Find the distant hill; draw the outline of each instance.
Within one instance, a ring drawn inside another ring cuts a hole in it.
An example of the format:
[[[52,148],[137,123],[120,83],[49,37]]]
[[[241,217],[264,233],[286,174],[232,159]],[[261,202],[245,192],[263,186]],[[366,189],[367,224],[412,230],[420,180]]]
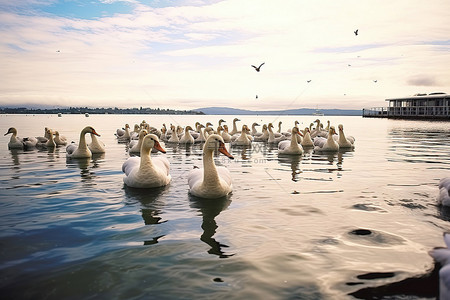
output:
[[[195,111],[202,112],[207,115],[311,115],[316,112],[316,109],[305,108],[284,110],[258,111],[239,109],[232,108],[226,107],[208,107],[204,108],[193,109]],[[362,110],[354,110],[332,109],[321,109],[320,111],[327,116],[362,116]]]

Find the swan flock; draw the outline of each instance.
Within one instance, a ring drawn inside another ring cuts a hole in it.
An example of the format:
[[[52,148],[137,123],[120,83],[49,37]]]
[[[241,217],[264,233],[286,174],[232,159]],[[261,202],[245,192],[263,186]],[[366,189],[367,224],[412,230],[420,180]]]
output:
[[[276,131],[272,123],[262,124],[255,123],[238,125],[241,119],[233,118],[231,128],[230,132],[225,120],[220,119],[216,127],[210,122],[203,124],[197,122],[193,125],[180,126],[175,124],[163,125],[159,129],[144,121],[131,127],[128,123],[114,132],[117,142],[126,144],[128,153],[130,157],[123,162],[122,170],[124,174],[123,181],[126,186],[133,188],[154,188],[169,185],[172,180],[170,173],[170,163],[163,145],[182,145],[203,144],[202,151],[203,168],[194,167],[187,176],[187,181],[190,195],[203,198],[219,198],[229,195],[233,190],[232,176],[229,170],[223,166],[217,166],[214,159],[219,153],[230,159],[234,159],[227,148],[239,147],[244,148],[252,147],[253,143],[260,142],[276,147],[279,156],[302,156],[306,148],[318,153],[327,152],[336,152],[340,149],[354,150],[355,138],[349,135],[344,134],[344,128],[342,124],[337,125],[338,130],[328,122],[326,128],[318,119],[307,127],[300,129],[298,120],[286,131],[282,131],[282,121],[278,122]],[[9,128],[5,135],[11,135],[8,145],[9,149],[29,150],[35,148],[53,149],[61,146],[65,146],[67,159],[88,159],[95,155],[107,152],[105,145],[99,138],[100,134],[91,126],[86,126],[80,132],[78,142],[70,142],[57,130],[45,127],[44,136],[20,138],[17,129],[13,127]]]

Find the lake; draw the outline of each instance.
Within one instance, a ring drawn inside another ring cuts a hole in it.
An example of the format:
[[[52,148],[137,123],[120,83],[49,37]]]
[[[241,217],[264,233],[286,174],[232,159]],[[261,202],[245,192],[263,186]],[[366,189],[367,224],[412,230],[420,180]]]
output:
[[[235,159],[231,160],[222,155],[216,157],[216,163],[227,167],[233,176],[233,193],[225,199],[211,200],[196,198],[188,194],[187,174],[195,166],[202,166],[201,145],[183,146],[164,144],[171,167],[172,180],[169,186],[150,190],[131,189],[124,186],[121,165],[129,157],[126,144],[118,143],[114,133],[127,123],[131,126],[144,120],[158,129],[164,123],[184,126],[210,122],[216,127],[222,117],[231,129],[233,116],[143,115],[26,115],[0,115],[1,134],[0,161],[0,289],[4,299],[324,299],[351,299],[407,295],[412,299],[435,298],[438,294],[436,271],[428,251],[437,246],[444,246],[442,233],[450,230],[450,210],[437,206],[438,183],[441,178],[450,176],[450,122],[405,121],[344,116],[320,116],[322,122],[330,121],[332,125],[343,124],[345,133],[356,138],[355,150],[326,155],[307,150],[301,158],[278,158],[276,147],[259,142],[246,150],[226,145]],[[10,126],[17,128],[19,137],[44,136],[44,126],[57,130],[71,141],[78,141],[80,131],[87,125],[93,126],[106,146],[106,154],[94,157],[88,162],[66,159],[65,146],[53,150],[14,151],[7,148],[10,135],[4,136]],[[282,128],[285,132],[298,120],[302,129],[318,118],[313,116],[240,116],[239,127],[257,122],[262,124],[283,122]]]

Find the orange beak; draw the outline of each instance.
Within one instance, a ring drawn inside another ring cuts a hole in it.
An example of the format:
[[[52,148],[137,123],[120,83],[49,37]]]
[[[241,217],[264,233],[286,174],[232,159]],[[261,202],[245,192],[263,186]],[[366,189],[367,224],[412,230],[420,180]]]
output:
[[[304,137],[302,133],[301,132],[297,132],[300,136]]]
[[[229,153],[225,147],[225,144],[221,142],[219,142],[219,147],[218,151],[226,156],[231,159],[234,159],[234,157]]]
[[[166,153],[166,150],[163,148],[162,147],[158,141],[155,141],[154,146],[155,149],[163,153]]]
[[[92,134],[96,135],[100,137],[100,136],[93,128],[92,133]]]

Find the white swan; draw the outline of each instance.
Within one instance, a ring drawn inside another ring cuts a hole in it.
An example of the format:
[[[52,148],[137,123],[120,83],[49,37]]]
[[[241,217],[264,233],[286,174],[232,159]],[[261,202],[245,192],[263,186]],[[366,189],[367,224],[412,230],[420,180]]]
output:
[[[315,147],[314,146],[314,151],[331,152],[335,152],[339,151],[339,145],[335,140],[332,135],[337,133],[336,132],[334,126],[331,126],[328,134],[328,138],[321,137],[317,137],[314,139],[314,143]]]
[[[168,141],[166,142],[173,143],[179,143],[179,139],[176,128],[174,125],[171,125],[171,129],[172,133]]]
[[[3,135],[5,136],[9,134],[12,134],[9,142],[8,143],[8,148],[11,149],[29,149],[35,147],[37,143],[37,139],[33,137],[25,138],[21,138],[17,137],[17,129],[13,127],[12,127],[8,129],[8,131]]]
[[[141,153],[141,157],[130,157],[122,164],[122,170],[125,174],[123,181],[127,186],[135,188],[151,188],[164,186],[170,183],[171,179],[171,175],[169,174],[170,164],[166,157],[156,157],[152,159],[150,155],[151,150],[154,149],[166,153],[165,149],[162,148],[156,135],[152,134],[149,134],[144,137],[140,153]]]
[[[278,144],[278,155],[302,155],[303,153],[303,149],[301,145],[297,142],[297,135],[300,135],[299,129],[297,127],[293,127],[291,130],[292,135],[290,140],[286,140],[282,141]]]
[[[439,205],[450,206],[450,177],[445,177],[447,178],[442,178],[439,183],[439,193],[437,199],[437,201]]]
[[[129,124],[125,124],[125,128],[123,129],[117,129],[116,136],[118,137],[119,141],[125,142],[130,140],[131,136],[130,135],[129,127],[130,128]]]
[[[301,142],[302,147],[307,148],[315,147],[314,146],[314,144],[311,138],[310,134],[310,130],[307,126],[304,131],[304,136]]]
[[[105,148],[105,144],[99,140],[95,134],[91,132],[90,134],[91,138],[91,143],[88,144],[88,148],[89,148],[92,154],[101,154],[106,152]]]
[[[251,136],[248,135],[250,131],[247,125],[243,125],[241,133],[241,135],[233,141],[231,143],[232,145],[239,146],[247,146],[251,145],[252,141]]]
[[[428,253],[432,256],[435,261],[439,262],[442,266],[439,272],[439,299],[450,299],[450,248],[449,250],[450,244],[450,233],[444,233],[444,241],[446,245],[446,248],[440,247],[435,248]]]
[[[231,142],[231,136],[228,132],[228,127],[227,125],[223,125],[223,131],[221,133],[222,138],[223,138],[225,143],[227,143]]]
[[[88,147],[86,141],[86,136],[85,138],[86,133],[91,133],[95,135],[100,136],[95,130],[95,129],[90,126],[86,126],[80,133],[79,146],[74,143],[71,144],[66,147],[66,156],[70,158],[88,158],[92,157],[92,153]]]
[[[262,134],[261,134],[254,138],[254,141],[260,142],[264,142],[268,141],[269,136],[269,132],[265,123],[262,128]]]
[[[54,140],[57,146],[63,146],[67,145],[67,141],[65,137],[61,136],[58,131],[55,131],[55,135]]]
[[[144,137],[149,133],[144,129],[142,129],[139,134],[139,138],[140,139],[131,141],[129,147],[129,153],[140,153],[142,144]]]
[[[353,136],[350,136],[346,137],[343,130],[343,125],[339,123],[338,128],[339,132],[339,136],[338,137],[334,136],[335,140],[337,140],[340,149],[353,149],[355,140]]]
[[[270,122],[268,126],[269,136],[267,142],[270,144],[277,144],[282,141],[286,139],[283,135],[279,134],[278,138],[273,131],[272,128],[274,128],[273,124],[271,123]]]
[[[238,133],[237,127],[236,124],[237,121],[241,121],[239,120],[241,119],[235,118],[233,120],[233,128],[231,132],[230,131],[230,135],[234,135],[234,134]]]
[[[228,195],[232,190],[232,181],[230,172],[224,166],[218,167],[216,166],[213,159],[213,154],[215,149],[229,158],[234,159],[234,157],[227,151],[222,137],[216,134],[212,134],[208,138],[203,148],[203,169],[195,169],[190,172],[188,176],[188,184],[190,189],[190,193],[195,196],[205,198],[219,198]]]
[[[191,126],[186,126],[184,131],[184,135],[180,138],[179,143],[182,144],[193,144],[195,141],[194,137],[191,134],[191,130],[193,130]]]
[[[254,122],[251,127],[252,127],[251,135],[253,136],[257,136],[258,134],[258,130],[257,132],[256,126],[260,126],[258,123]],[[262,134],[261,132],[260,134]]]

